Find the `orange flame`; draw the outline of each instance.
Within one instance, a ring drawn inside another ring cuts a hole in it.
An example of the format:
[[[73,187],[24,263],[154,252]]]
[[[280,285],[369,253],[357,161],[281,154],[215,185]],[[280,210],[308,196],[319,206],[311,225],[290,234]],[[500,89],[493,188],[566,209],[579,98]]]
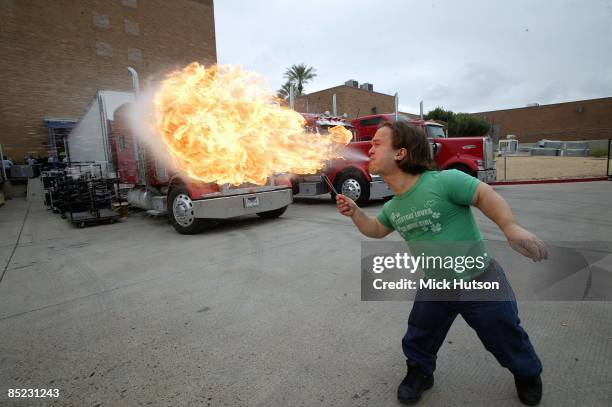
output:
[[[265,88],[259,76],[236,67],[219,65],[208,68],[194,62],[182,70],[171,73],[164,81],[154,100],[157,131],[170,153],[177,169],[192,178],[206,182],[227,183],[238,185],[244,183],[265,184],[269,176],[278,173],[314,174],[323,166],[325,161],[338,156],[337,148],[348,143],[353,134],[342,126],[331,128],[328,135],[305,133],[303,117],[295,111],[279,106],[278,102]]]

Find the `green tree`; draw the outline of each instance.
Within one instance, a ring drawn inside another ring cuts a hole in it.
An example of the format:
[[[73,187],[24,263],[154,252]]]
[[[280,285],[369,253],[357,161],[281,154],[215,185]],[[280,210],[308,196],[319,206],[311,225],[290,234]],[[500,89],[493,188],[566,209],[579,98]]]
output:
[[[302,95],[304,89],[304,85],[317,76],[316,71],[314,67],[309,67],[303,63],[296,65],[292,65],[291,68],[286,69],[284,76],[289,81],[287,82],[295,84],[296,90],[296,96]]]
[[[287,100],[289,96],[292,83],[288,81],[282,85],[280,89],[277,90],[277,97]]]
[[[426,120],[436,120],[445,122],[449,137],[481,136],[489,132],[490,124],[483,119],[466,113],[455,113],[449,110],[446,110],[441,107],[436,107],[435,109],[427,113],[425,117]]]
[[[467,113],[456,113],[453,117],[448,126],[449,137],[455,137],[480,136],[489,132],[490,124],[484,120]]]
[[[426,121],[427,120],[435,120],[442,121],[447,123],[451,121],[454,114],[452,111],[448,110],[448,111],[443,109],[442,107],[438,106],[433,110],[429,111],[425,116]]]

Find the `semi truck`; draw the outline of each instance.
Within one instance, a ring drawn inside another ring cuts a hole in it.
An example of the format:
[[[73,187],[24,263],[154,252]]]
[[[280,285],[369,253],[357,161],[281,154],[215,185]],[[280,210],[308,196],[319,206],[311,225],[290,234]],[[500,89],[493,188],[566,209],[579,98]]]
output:
[[[400,120],[422,129],[430,141],[434,158],[440,170],[457,169],[488,183],[496,180],[496,171],[492,140],[488,137],[472,137],[448,138],[442,125],[433,121],[413,119],[401,114],[390,113],[363,116],[349,122],[344,118],[313,114],[302,114],[305,118],[308,127],[314,131],[325,133],[326,128],[336,125],[343,125],[353,131],[353,138],[346,148],[345,157],[329,161],[322,171],[316,174],[296,176],[292,176],[291,180],[294,193],[297,197],[314,196],[330,193],[332,200],[336,200],[334,190],[354,200],[359,206],[371,200],[392,197],[393,192],[380,176],[371,174],[368,169],[369,160],[368,153],[371,146],[371,140],[381,122]],[[330,187],[325,177],[330,181],[334,188]]]
[[[342,156],[328,161],[319,173],[306,175],[292,175],[291,179],[294,195],[298,197],[308,197],[331,193],[332,199],[335,200],[335,191],[329,186],[327,179],[333,186],[336,191],[355,200],[360,205],[372,199],[380,199],[393,195],[392,191],[379,175],[369,174],[368,167],[369,163],[368,152],[371,147],[371,142],[358,140],[352,124],[342,117],[330,116],[323,114],[311,114],[301,113],[305,120],[307,130],[325,134],[330,127],[341,125],[353,132],[353,140],[341,152]]]
[[[398,113],[397,119],[404,121],[411,125],[421,128],[432,144],[435,160],[440,170],[457,169],[488,183],[496,180],[496,166],[494,156],[492,139],[486,136],[464,137],[448,137],[441,123],[420,119],[412,119]],[[371,140],[379,126],[382,122],[395,120],[395,113],[363,116],[351,121],[355,131],[355,140],[360,141],[367,141]]]
[[[254,214],[264,218],[275,218],[281,216],[293,201],[291,184],[287,175],[277,174],[270,176],[266,185],[245,184],[236,186],[198,181],[170,169],[153,149],[140,141],[130,119],[130,110],[135,99],[133,93],[124,92],[98,91],[82,118],[68,136],[68,153],[70,162],[90,162],[102,165],[103,177],[117,177],[121,188],[127,191],[127,199],[131,206],[143,209],[154,215],[167,215],[175,230],[182,234],[195,234],[203,231],[216,220]]]

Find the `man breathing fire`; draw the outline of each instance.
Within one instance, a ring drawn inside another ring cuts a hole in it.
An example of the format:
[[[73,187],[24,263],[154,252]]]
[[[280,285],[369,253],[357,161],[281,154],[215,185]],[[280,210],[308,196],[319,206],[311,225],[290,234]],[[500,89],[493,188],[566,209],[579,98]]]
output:
[[[471,206],[475,206],[500,227],[513,249],[535,261],[547,259],[547,251],[542,241],[517,223],[506,201],[489,186],[475,178],[456,170],[436,171],[431,156],[429,141],[421,130],[404,122],[383,122],[372,140],[369,169],[372,174],[380,174],[396,195],[385,204],[376,218],[370,218],[350,199],[342,195],[336,197],[338,212],[351,218],[361,233],[372,238],[382,238],[396,230],[410,246],[412,242],[435,241],[472,242],[484,251],[483,239],[472,213]],[[520,326],[516,301],[502,269],[494,259],[490,260],[485,268],[475,268],[461,276],[466,280],[477,280],[494,276],[502,285],[511,298],[500,301],[422,301],[422,292],[418,293],[408,320],[408,329],[401,343],[407,360],[407,374],[399,386],[397,395],[400,402],[407,404],[417,402],[423,392],[434,385],[433,373],[436,367],[436,355],[454,319],[459,313],[475,331],[486,349],[492,353],[501,365],[509,369],[513,375],[520,400],[527,405],[537,405],[542,397],[541,363],[524,329]],[[428,208],[436,220],[429,228],[412,227],[402,221],[416,217],[415,212]]]

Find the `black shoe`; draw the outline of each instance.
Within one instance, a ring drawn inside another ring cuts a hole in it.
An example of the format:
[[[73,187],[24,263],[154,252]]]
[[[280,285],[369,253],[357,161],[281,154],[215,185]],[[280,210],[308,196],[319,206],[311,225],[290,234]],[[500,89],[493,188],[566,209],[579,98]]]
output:
[[[423,392],[432,387],[434,383],[434,379],[433,375],[428,375],[421,369],[419,365],[411,361],[407,361],[407,374],[399,386],[397,394],[398,400],[403,404],[414,404],[420,399]]]
[[[526,405],[533,406],[538,405],[541,400],[542,396],[542,383],[540,375],[530,378],[519,378],[515,376],[515,384],[519,398],[522,403]]]

